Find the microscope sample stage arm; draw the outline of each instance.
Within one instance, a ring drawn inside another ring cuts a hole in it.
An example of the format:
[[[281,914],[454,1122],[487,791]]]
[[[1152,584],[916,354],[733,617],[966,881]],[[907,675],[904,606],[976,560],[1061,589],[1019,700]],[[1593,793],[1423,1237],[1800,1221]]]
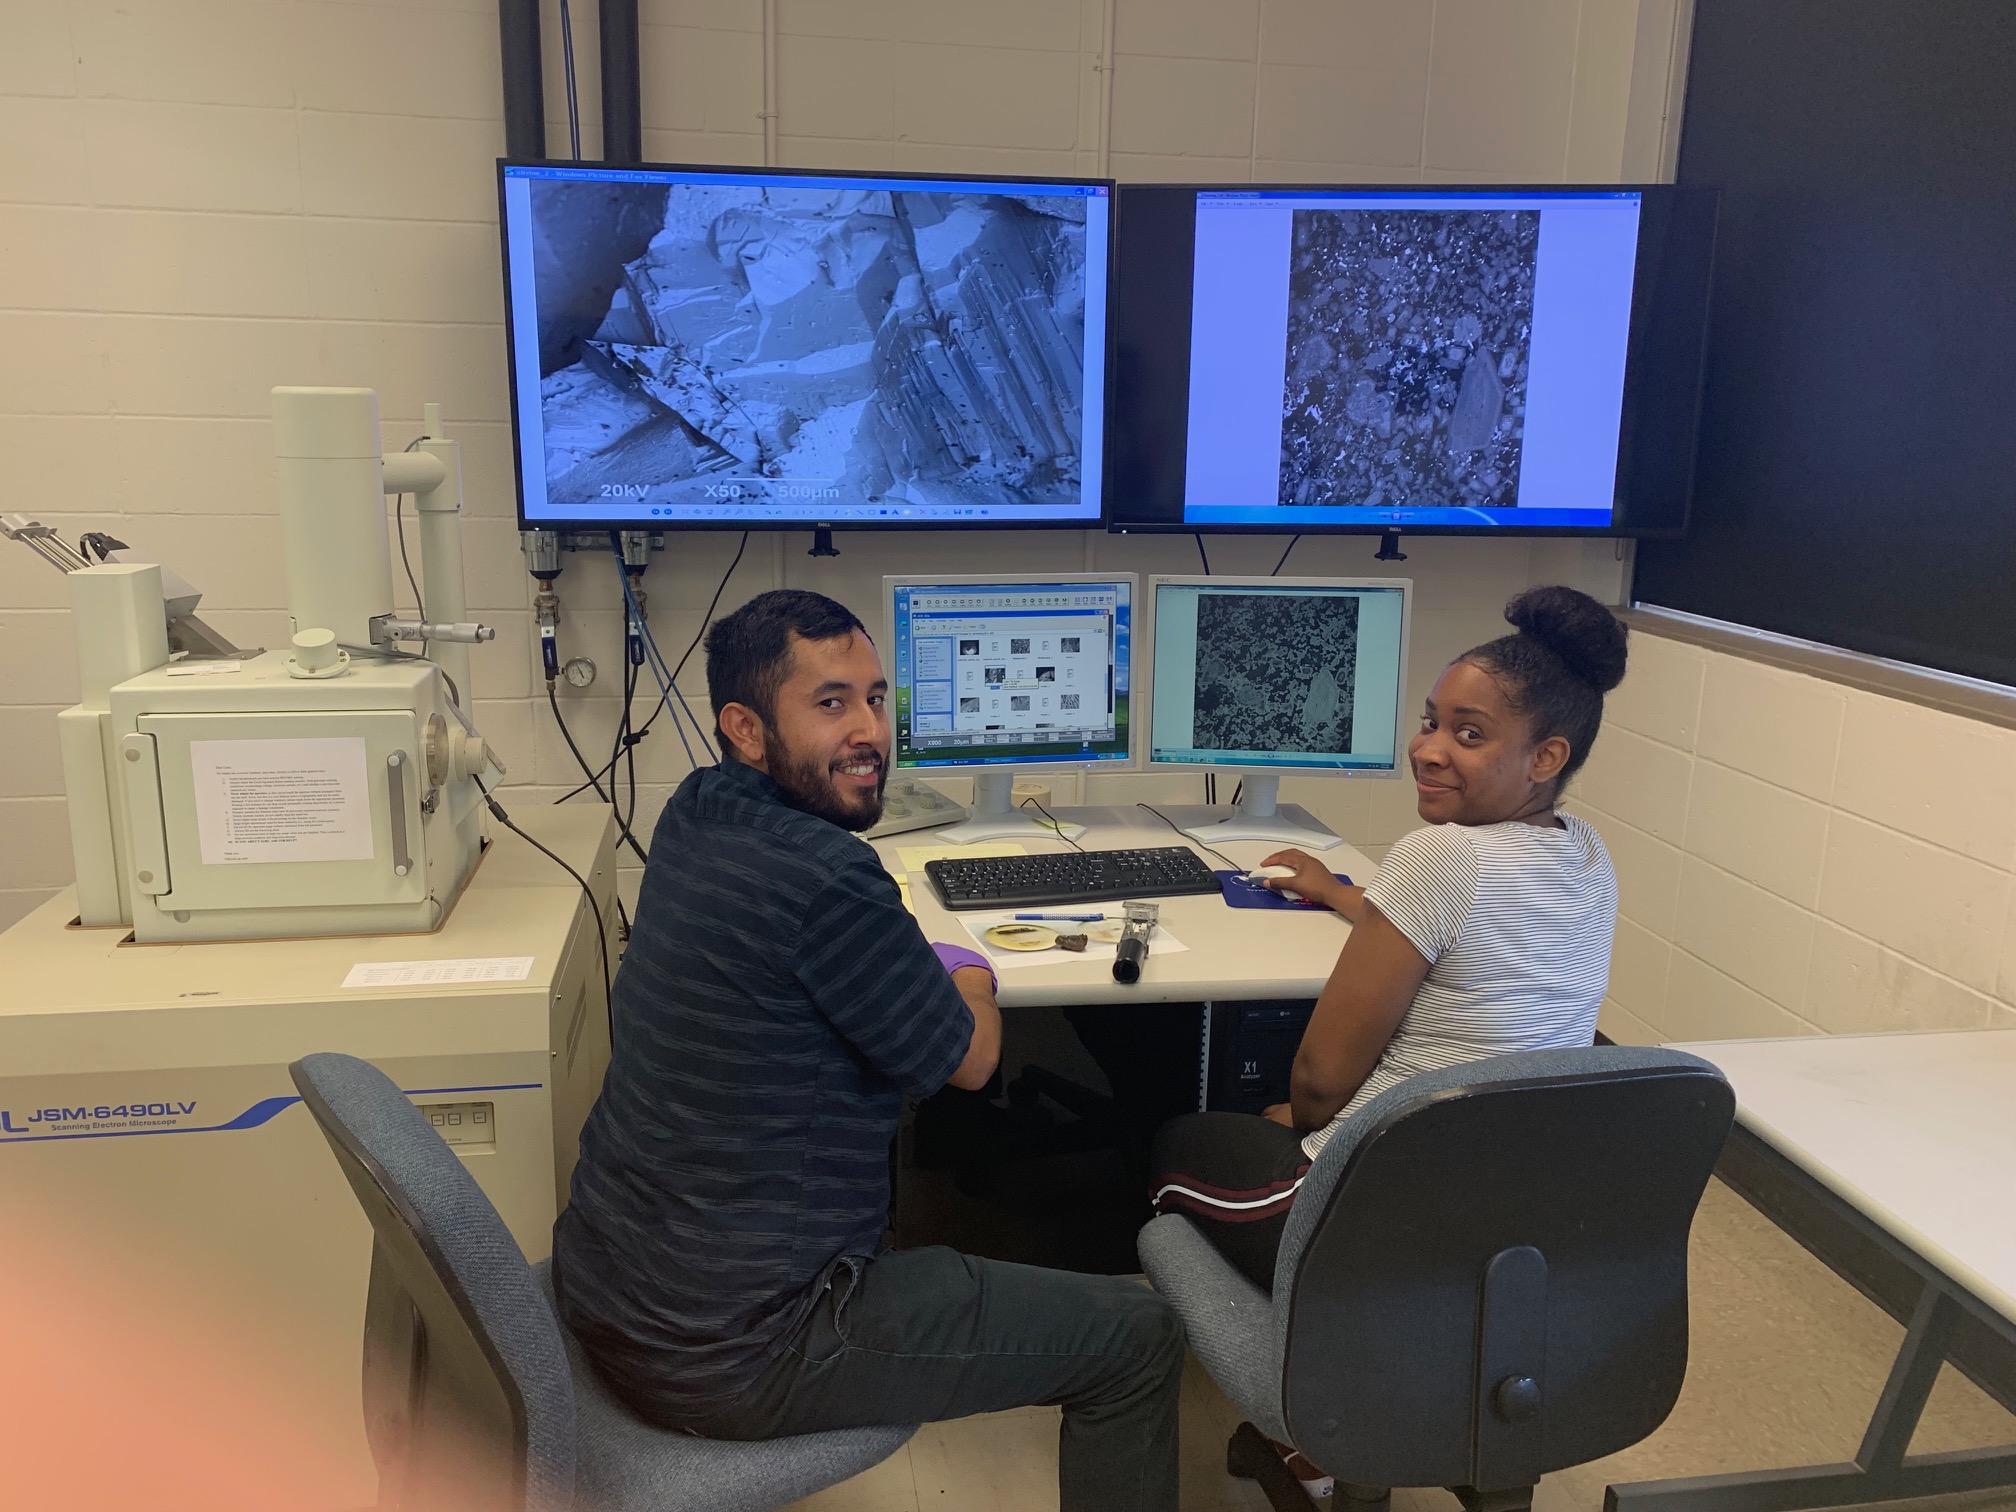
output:
[[[159,568],[169,652],[199,658],[237,658],[258,653],[242,651],[193,614],[202,593],[166,567]],[[130,560],[126,544],[100,535],[86,536],[77,549],[69,548],[52,528],[18,514],[0,515],[0,536],[23,542],[60,571],[70,574],[100,564],[124,564]]]

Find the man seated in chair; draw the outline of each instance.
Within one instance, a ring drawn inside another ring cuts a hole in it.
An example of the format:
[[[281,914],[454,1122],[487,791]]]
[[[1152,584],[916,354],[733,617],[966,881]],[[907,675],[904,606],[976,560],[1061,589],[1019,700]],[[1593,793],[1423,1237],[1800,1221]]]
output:
[[[871,849],[854,835],[879,818],[891,746],[884,673],[864,626],[842,605],[812,592],[767,592],[716,624],[707,640],[707,674],[722,758],[684,780],[657,823],[629,945],[615,983],[613,1062],[583,1132],[570,1203],[555,1226],[555,1285],[563,1313],[608,1385],[644,1419],[711,1438],[764,1439],[831,1429],[940,1420],[1038,1403],[1063,1406],[1059,1469],[1062,1512],[1174,1511],[1181,1331],[1165,1302],[1133,1282],[994,1262],[942,1248],[882,1251],[889,1199],[889,1152],[904,1095],[985,1086],[997,1067],[1001,1030],[991,970],[975,951],[927,943]]]

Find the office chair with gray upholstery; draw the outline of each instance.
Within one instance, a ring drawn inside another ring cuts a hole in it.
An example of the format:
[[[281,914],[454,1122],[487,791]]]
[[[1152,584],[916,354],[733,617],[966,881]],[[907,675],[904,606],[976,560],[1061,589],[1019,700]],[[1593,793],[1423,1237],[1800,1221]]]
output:
[[[402,1091],[373,1066],[350,1056],[318,1053],[293,1064],[291,1074],[373,1227],[374,1239],[364,1332],[364,1400],[367,1434],[380,1471],[380,1508],[414,1512],[766,1512],[869,1469],[903,1446],[915,1428],[887,1427],[821,1433],[757,1443],[712,1441],[654,1428],[635,1417],[599,1384],[579,1346],[554,1314],[547,1264],[532,1267],[468,1171]]]
[[[1225,1261],[1186,1217],[1165,1214],[1143,1228],[1138,1247],[1149,1278],[1183,1318],[1191,1345],[1217,1383],[1248,1417],[1228,1447],[1228,1471],[1260,1480],[1274,1508],[1294,1512],[1313,1505],[1262,1435],[1289,1443],[1338,1483],[1337,1506],[1373,1512],[1396,1486],[1449,1488],[1470,1512],[1526,1512],[1541,1475],[1617,1452],[1649,1435],[1670,1413],[1685,1375],[1688,1339],[1686,1268],[1689,1227],[1734,1116],[1734,1095],[1714,1066],[1680,1052],[1608,1046],[1502,1056],[1416,1076],[1372,1099],[1338,1127],[1305,1178],[1291,1210],[1270,1297]]]

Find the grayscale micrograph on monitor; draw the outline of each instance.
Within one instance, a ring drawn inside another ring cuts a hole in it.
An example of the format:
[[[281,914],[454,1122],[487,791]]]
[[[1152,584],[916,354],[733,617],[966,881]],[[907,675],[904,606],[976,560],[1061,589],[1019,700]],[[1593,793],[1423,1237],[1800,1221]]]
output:
[[[1087,237],[1083,197],[759,186],[600,185],[540,179],[531,186],[543,435],[549,502],[592,512],[609,502],[1059,505],[1080,501]]]
[[[1516,506],[1529,370],[1539,215],[1536,210],[1469,211],[1314,209],[1294,212],[1279,495],[1279,504],[1507,508]]]
[[[1196,672],[1192,745],[1201,750],[1351,753],[1359,604],[1356,597],[1221,594],[1205,593],[1198,600]]]

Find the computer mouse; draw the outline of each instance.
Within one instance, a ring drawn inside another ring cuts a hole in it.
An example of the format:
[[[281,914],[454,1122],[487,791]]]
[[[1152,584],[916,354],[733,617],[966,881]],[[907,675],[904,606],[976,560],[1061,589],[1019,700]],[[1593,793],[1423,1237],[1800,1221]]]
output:
[[[1295,875],[1295,868],[1283,865],[1268,865],[1254,868],[1245,874],[1243,880],[1259,882],[1290,877]]]

